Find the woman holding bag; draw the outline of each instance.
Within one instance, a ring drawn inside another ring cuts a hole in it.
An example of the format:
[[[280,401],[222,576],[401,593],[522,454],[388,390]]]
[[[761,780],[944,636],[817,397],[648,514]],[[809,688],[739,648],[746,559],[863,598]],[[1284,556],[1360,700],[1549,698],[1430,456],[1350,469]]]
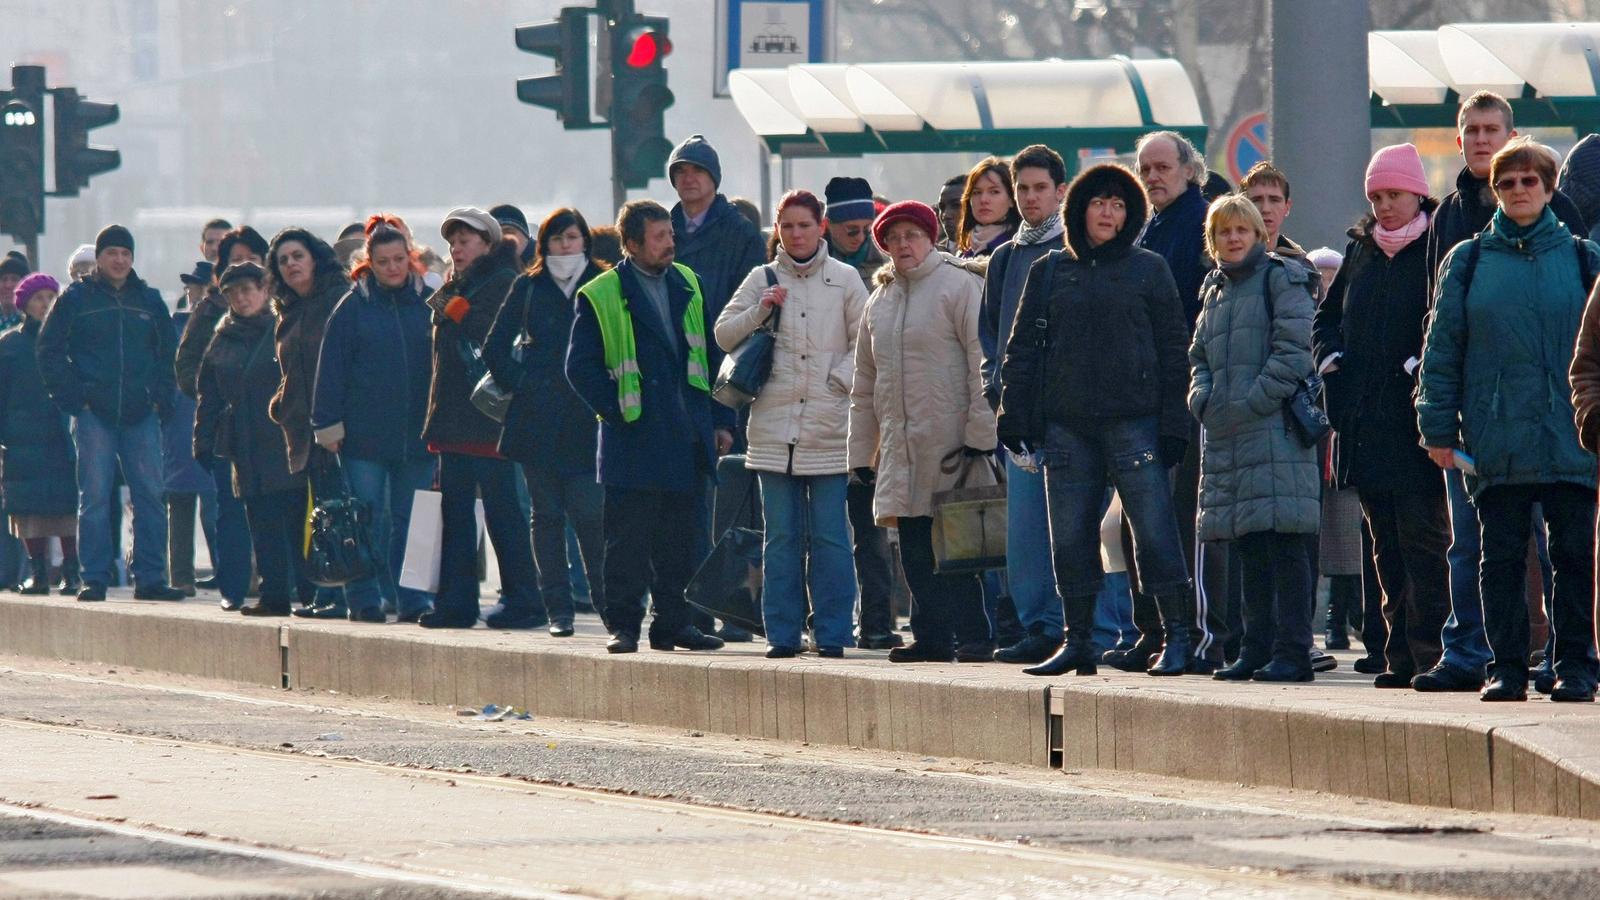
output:
[[[765,529],[762,603],[769,658],[792,658],[800,649],[809,598],[814,609],[814,637],[820,655],[837,659],[852,640],[852,616],[856,586],[847,508],[847,432],[857,333],[867,299],[865,288],[854,268],[831,257],[822,242],[823,205],[811,192],[800,190],[788,192],[777,205],[776,228],[778,247],[774,263],[751,270],[715,323],[715,339],[730,354],[759,327],[779,316],[770,378],[749,409],[747,468],[759,474]]]

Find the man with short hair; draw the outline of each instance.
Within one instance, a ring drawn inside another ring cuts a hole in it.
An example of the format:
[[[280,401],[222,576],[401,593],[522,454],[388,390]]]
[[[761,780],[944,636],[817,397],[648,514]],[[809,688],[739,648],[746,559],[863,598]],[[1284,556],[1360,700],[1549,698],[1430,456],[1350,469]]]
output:
[[[531,239],[532,234],[526,216],[520,208],[511,204],[500,204],[489,208],[488,213],[501,227],[503,236],[512,238],[516,245],[520,262],[525,267],[533,262],[537,250]]]
[[[53,403],[73,418],[79,493],[78,536],[84,586],[77,598],[83,602],[104,601],[112,563],[110,512],[115,474],[119,466],[132,494],[135,599],[175,601],[185,596],[167,584],[165,573],[167,527],[163,497],[163,464],[160,422],[172,412],[174,336],[170,315],[157,290],[144,283],[133,270],[134,242],[131,233],[122,225],[109,225],[96,238],[96,275],[69,287],[53,307],[39,333],[37,347],[40,372]]]
[[[936,249],[954,254],[958,252],[957,246],[959,226],[962,210],[962,198],[968,176],[964,173],[950,177],[942,186],[936,205],[941,232],[941,237],[936,242]]]
[[[1479,585],[1481,546],[1479,522],[1460,470],[1453,468],[1445,471],[1452,537],[1447,556],[1450,573],[1451,612],[1442,630],[1443,653],[1436,667],[1413,678],[1412,687],[1421,692],[1480,690],[1491,655],[1484,630]],[[1436,290],[1440,262],[1459,243],[1473,238],[1487,226],[1499,204],[1489,183],[1490,161],[1517,133],[1510,103],[1492,91],[1478,91],[1459,105],[1457,145],[1465,162],[1456,179],[1456,189],[1441,201],[1431,220],[1426,238],[1430,293]],[[1581,214],[1565,194],[1555,190],[1548,206],[1573,234],[1583,236],[1588,233]]]
[[[857,270],[869,292],[873,289],[872,276],[887,260],[871,239],[871,225],[877,214],[877,206],[867,179],[852,177],[833,177],[825,186],[825,234],[830,256],[848,264]]]
[[[220,242],[225,234],[233,228],[229,221],[221,218],[213,218],[205,223],[202,229],[200,248],[202,260],[215,266],[218,261],[218,251]]]
[[[1055,150],[1041,144],[1022,149],[1009,164],[1015,199],[1023,223],[1014,237],[995,250],[989,261],[979,323],[984,391],[992,406],[998,406],[1000,391],[1000,367],[1025,285],[1032,272],[1049,271],[1034,264],[1065,244],[1061,210],[1067,189],[1065,162]],[[1039,663],[1053,655],[1064,639],[1063,604],[1056,590],[1043,475],[1035,455],[1021,456],[1007,452],[1007,576],[1010,598],[1025,635],[1020,640],[995,652],[996,661],[1019,664]]]
[[[655,605],[648,641],[653,650],[717,650],[724,642],[693,625],[684,592],[703,555],[700,536],[709,521],[709,487],[719,453],[710,397],[712,371],[708,352],[712,322],[696,272],[675,260],[674,217],[652,200],[625,203],[617,219],[625,250],[622,263],[579,288],[566,366],[566,378],[599,419],[598,475],[604,491],[606,623],[612,635],[606,649],[613,654],[637,652],[647,593]]]

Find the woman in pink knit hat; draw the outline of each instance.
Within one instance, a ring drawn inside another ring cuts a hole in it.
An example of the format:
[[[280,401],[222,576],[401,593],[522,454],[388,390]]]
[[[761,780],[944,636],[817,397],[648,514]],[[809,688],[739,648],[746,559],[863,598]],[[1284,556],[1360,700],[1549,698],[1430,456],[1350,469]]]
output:
[[[1313,348],[1325,381],[1327,411],[1338,436],[1335,475],[1339,489],[1356,488],[1372,537],[1388,633],[1385,647],[1367,646],[1367,658],[1357,661],[1357,670],[1376,674],[1375,687],[1410,688],[1413,677],[1432,670],[1441,657],[1440,631],[1449,612],[1448,546],[1451,534],[1443,478],[1422,448],[1412,404],[1429,305],[1426,236],[1431,212],[1436,208],[1417,149],[1409,143],[1384,147],[1375,153],[1366,171],[1365,191],[1371,210],[1350,230],[1344,260],[1316,315]]]

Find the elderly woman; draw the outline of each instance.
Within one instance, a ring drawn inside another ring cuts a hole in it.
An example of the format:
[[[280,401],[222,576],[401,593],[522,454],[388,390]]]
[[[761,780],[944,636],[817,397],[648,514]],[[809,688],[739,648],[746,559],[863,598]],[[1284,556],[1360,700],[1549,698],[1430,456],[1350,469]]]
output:
[[[759,326],[780,314],[771,378],[750,408],[746,467],[759,473],[765,530],[763,565],[763,619],[771,658],[790,658],[798,652],[809,600],[814,612],[815,643],[821,656],[839,657],[851,639],[856,585],[847,508],[846,440],[858,328],[867,300],[866,289],[852,266],[831,258],[822,240],[823,205],[811,192],[800,190],[787,193],[778,203],[775,229],[779,244],[774,263],[751,271],[716,321],[715,338],[724,351],[732,352]]]
[[[1443,478],[1420,446],[1412,400],[1430,300],[1426,232],[1436,202],[1427,196],[1428,184],[1417,149],[1409,143],[1381,148],[1371,159],[1364,183],[1371,211],[1351,231],[1342,266],[1319,307],[1315,321],[1315,353],[1324,376],[1328,414],[1339,437],[1336,471],[1339,488],[1356,488],[1374,546],[1377,569],[1387,603],[1382,612],[1390,634],[1384,649],[1386,668],[1373,682],[1379,688],[1406,688],[1421,673],[1421,689],[1437,678],[1463,682],[1472,690],[1479,681],[1473,672],[1433,671],[1441,656],[1441,632],[1450,608],[1447,552],[1451,532]]]
[[[1294,433],[1285,415],[1285,404],[1312,370],[1311,331],[1314,308],[1309,289],[1311,275],[1303,266],[1286,263],[1266,250],[1267,229],[1256,207],[1244,196],[1230,194],[1214,202],[1207,213],[1205,236],[1207,252],[1219,265],[1202,283],[1202,307],[1190,353],[1192,376],[1188,407],[1203,426],[1198,531],[1202,541],[1234,541],[1243,563],[1244,633],[1238,660],[1213,675],[1216,679],[1304,683],[1313,680],[1310,655],[1314,582],[1307,536],[1316,534],[1320,518],[1320,478],[1316,450]]]
[[[1421,386],[1416,406],[1422,441],[1436,466],[1463,468],[1480,520],[1482,543],[1480,586],[1486,632],[1492,655],[1489,680],[1479,696],[1486,701],[1522,701],[1527,695],[1530,630],[1524,587],[1534,504],[1538,504],[1549,530],[1549,547],[1555,571],[1552,610],[1555,680],[1552,701],[1593,701],[1595,693],[1594,562],[1596,459],[1580,440],[1580,428],[1594,447],[1596,383],[1591,329],[1574,360],[1589,285],[1600,270],[1600,247],[1572,235],[1549,208],[1556,176],[1555,158],[1550,149],[1528,139],[1516,139],[1492,157],[1489,181],[1499,202],[1488,229],[1452,249],[1443,262],[1422,362]]]
[[[1183,402],[1187,379],[1185,316],[1169,268],[1157,254],[1134,246],[1149,214],[1148,197],[1133,173],[1118,165],[1100,165],[1083,172],[1068,188],[1065,206],[1066,250],[1051,251],[1031,267],[1001,369],[1000,437],[1013,452],[1041,451],[1055,575],[1067,628],[1066,643],[1054,657],[1024,672],[1032,675],[1095,674],[1098,660],[1091,634],[1097,597],[1104,583],[1098,540],[1108,487],[1115,486],[1133,532],[1142,590],[1158,600],[1166,647],[1149,671],[1154,675],[1182,675],[1188,659],[1191,612],[1190,586],[1166,468],[1184,457],[1190,421]]]
[[[904,573],[914,599],[913,644],[889,651],[893,662],[989,661],[995,647],[977,575],[936,572],[932,541],[933,494],[955,486],[962,464],[977,465],[996,448],[995,418],[983,394],[978,324],[983,280],[955,257],[933,248],[939,224],[934,209],[917,201],[903,201],[887,207],[874,222],[873,236],[892,261],[875,276],[877,286],[867,304],[857,340],[848,429],[848,465],[863,483],[875,483],[874,515],[880,524],[898,525]]]

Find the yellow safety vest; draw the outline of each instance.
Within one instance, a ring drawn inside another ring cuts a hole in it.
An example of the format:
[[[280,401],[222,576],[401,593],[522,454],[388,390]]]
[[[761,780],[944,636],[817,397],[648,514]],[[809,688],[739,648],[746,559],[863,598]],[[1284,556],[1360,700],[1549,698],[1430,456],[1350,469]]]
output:
[[[620,276],[614,268],[603,273],[581,287],[578,293],[589,302],[595,313],[604,344],[604,362],[617,385],[619,405],[625,422],[636,422],[642,414],[642,378],[639,366],[632,317],[622,293]],[[711,389],[704,320],[704,303],[697,275],[685,265],[674,262],[673,267],[684,277],[693,293],[683,316],[683,327],[689,350],[686,377],[690,386],[709,393]]]

